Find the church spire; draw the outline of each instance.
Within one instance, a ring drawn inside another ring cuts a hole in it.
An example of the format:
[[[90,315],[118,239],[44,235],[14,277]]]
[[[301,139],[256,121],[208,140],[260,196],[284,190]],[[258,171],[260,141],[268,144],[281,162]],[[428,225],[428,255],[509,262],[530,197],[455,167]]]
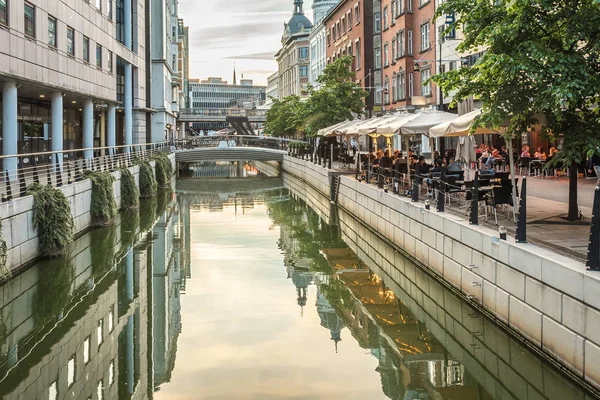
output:
[[[237,84],[236,73],[235,64],[234,62],[233,75],[233,85],[236,85]]]
[[[294,14],[298,14],[303,15],[303,0],[294,0]]]

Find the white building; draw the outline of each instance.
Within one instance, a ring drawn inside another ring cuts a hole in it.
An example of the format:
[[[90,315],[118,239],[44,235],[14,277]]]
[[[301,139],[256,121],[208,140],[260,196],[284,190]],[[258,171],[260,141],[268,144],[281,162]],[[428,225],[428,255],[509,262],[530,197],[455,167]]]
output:
[[[176,133],[176,121],[179,111],[180,95],[184,88],[180,86],[178,71],[178,40],[179,36],[178,5],[178,0],[152,0],[151,13],[151,32],[152,80],[151,84],[152,94],[152,109],[156,111],[152,113],[151,130],[151,142],[157,142],[174,139]]]
[[[317,78],[321,75],[326,66],[326,28],[320,20],[316,25],[314,25],[309,36],[310,48],[310,73],[309,82],[313,87],[318,88]]]
[[[39,151],[88,148],[126,144],[146,142],[146,126],[149,109],[146,99],[146,33],[148,21],[144,17],[150,0],[83,1],[79,0],[47,1],[2,0],[0,4],[0,84],[2,90],[1,110],[2,154],[7,155]],[[4,170],[16,170],[17,158],[3,161]],[[86,150],[83,157],[93,157],[93,150]]]
[[[313,0],[312,8],[313,12],[313,21],[314,25],[321,21],[329,12],[329,11],[339,3],[339,0]]]
[[[266,97],[266,101],[263,105],[258,108],[263,109],[269,109],[273,103],[273,99],[279,100],[279,88],[278,90],[279,76],[277,71],[267,78]]]
[[[288,96],[295,95],[305,99],[308,95],[307,89],[309,81],[309,71],[310,65],[308,37],[312,28],[312,24],[308,18],[304,15],[303,8],[303,0],[294,0],[294,12],[292,17],[288,23],[284,24],[284,32],[281,41],[282,47],[275,56],[278,63],[279,82],[278,87],[279,95],[279,99],[283,99]]]

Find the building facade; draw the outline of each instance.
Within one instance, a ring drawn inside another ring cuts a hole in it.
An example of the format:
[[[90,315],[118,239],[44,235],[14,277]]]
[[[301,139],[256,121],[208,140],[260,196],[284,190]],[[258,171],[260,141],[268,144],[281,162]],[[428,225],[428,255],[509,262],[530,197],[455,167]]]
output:
[[[183,19],[178,19],[178,48],[177,77],[180,90],[179,97],[179,103],[180,109],[187,108],[189,104],[189,27],[184,25]],[[183,123],[179,123],[178,126],[177,137],[182,139],[185,135],[185,127]]]
[[[153,111],[151,121],[150,137],[152,142],[156,142],[173,139],[176,135],[177,117],[179,111],[180,93],[184,89],[180,85],[178,70],[179,35],[178,0],[152,0],[151,17],[151,50],[152,64],[151,73],[152,107]]]
[[[279,82],[278,86],[279,94],[279,99],[283,99],[288,96],[292,95],[296,95],[302,98],[308,98],[309,71],[310,67],[309,49],[310,43],[308,39],[312,26],[310,20],[304,15],[303,6],[303,0],[294,0],[294,12],[292,17],[288,23],[284,24],[284,32],[281,40],[282,48],[276,53],[275,57],[278,63]]]
[[[326,29],[323,20],[329,12],[340,1],[334,0],[315,0],[312,5],[313,13],[313,27],[309,36],[310,48],[310,61],[309,82],[313,87],[317,87],[317,79],[322,73],[326,65]]]
[[[374,36],[381,35],[381,51],[376,53],[376,65],[381,66],[382,97],[377,100],[381,100],[384,110],[413,110],[420,107],[437,107],[437,91],[435,86],[432,82],[428,82],[429,78],[437,73],[438,60],[439,56],[436,51],[438,45],[435,20],[434,21],[435,0],[381,0],[380,11],[382,16],[374,18]]]
[[[266,101],[263,107],[268,109],[273,103],[273,99],[279,100],[279,88],[278,90],[279,82],[279,75],[277,71],[267,78]]]
[[[93,157],[93,147],[146,142],[146,127],[149,116],[146,89],[147,54],[145,50],[147,23],[145,9],[150,6],[148,0],[81,1],[69,0],[58,2],[12,0],[0,2],[0,75],[2,91],[1,109],[2,155],[8,155],[42,151],[86,148],[84,158]],[[17,158],[10,158],[3,161],[4,170],[17,170]]]
[[[251,102],[256,106],[264,103],[266,99],[266,86],[254,85],[252,80],[248,79],[241,79],[239,84],[230,84],[219,77],[210,77],[206,80],[190,79],[189,84],[190,97],[189,102],[189,107],[192,112],[199,111],[215,115],[225,115],[227,108],[243,106],[245,102]],[[194,122],[191,129],[198,130],[216,130],[229,127],[227,122]]]
[[[366,110],[368,116],[372,114],[375,93],[373,75],[374,70],[373,43],[373,0],[364,0],[360,1],[350,0],[343,0],[333,8],[323,20],[326,31],[326,61],[328,65],[340,57],[348,55],[353,57],[353,63],[352,68],[355,73],[356,80],[369,94],[365,100]]]

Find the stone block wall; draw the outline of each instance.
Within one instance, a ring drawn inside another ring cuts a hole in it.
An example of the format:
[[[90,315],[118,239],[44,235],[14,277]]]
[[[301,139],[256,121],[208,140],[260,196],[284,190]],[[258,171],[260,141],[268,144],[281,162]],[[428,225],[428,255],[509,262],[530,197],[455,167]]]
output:
[[[2,233],[7,245],[7,261],[6,266],[9,270],[13,270],[36,259],[39,254],[38,232],[33,223],[33,196],[27,196],[0,204],[0,217],[2,221]],[[75,226],[75,236],[80,235],[90,228],[91,218],[90,212],[92,185],[91,180],[88,179],[60,187],[69,202]],[[118,170],[112,173],[115,178],[113,189],[117,207],[119,210],[121,205],[120,180],[121,174]],[[128,169],[132,172],[139,188],[139,167],[135,166]],[[175,157],[173,153],[170,157],[173,165],[175,164]],[[154,162],[150,163],[154,168]]]
[[[467,220],[451,214],[425,210],[423,203],[412,203],[410,199],[387,193],[373,185],[358,182],[348,177],[341,177],[338,199],[338,206],[397,247],[431,273],[448,283],[477,306],[490,312],[502,323],[521,334],[531,343],[560,362],[581,378],[600,388],[600,329],[600,274],[586,271],[584,264],[531,244],[518,244],[512,239],[501,241],[497,239],[498,233],[490,228],[469,225]],[[308,162],[285,156],[283,169],[308,183],[327,198],[329,191],[327,170]],[[356,243],[368,245],[363,237],[355,237]]]

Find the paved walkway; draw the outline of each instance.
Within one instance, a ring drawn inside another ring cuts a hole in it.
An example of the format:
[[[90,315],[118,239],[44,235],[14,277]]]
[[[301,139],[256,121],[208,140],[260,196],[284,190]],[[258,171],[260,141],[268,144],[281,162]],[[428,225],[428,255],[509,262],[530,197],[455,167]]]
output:
[[[578,206],[585,220],[574,223],[569,223],[561,218],[567,215],[568,207],[568,178],[547,179],[528,177],[527,186],[527,235],[528,241],[550,249],[566,256],[585,262],[587,258],[587,254],[590,230],[589,221],[592,215],[592,207],[595,188],[598,180],[579,178],[578,183]],[[508,218],[507,213],[498,209],[498,224],[506,227],[509,234],[515,236],[516,226],[513,221],[512,212]],[[464,208],[459,209],[455,202],[446,210],[466,218]],[[482,217],[479,222],[496,229],[493,214],[488,217],[487,223]],[[333,170],[349,171],[334,163]]]

